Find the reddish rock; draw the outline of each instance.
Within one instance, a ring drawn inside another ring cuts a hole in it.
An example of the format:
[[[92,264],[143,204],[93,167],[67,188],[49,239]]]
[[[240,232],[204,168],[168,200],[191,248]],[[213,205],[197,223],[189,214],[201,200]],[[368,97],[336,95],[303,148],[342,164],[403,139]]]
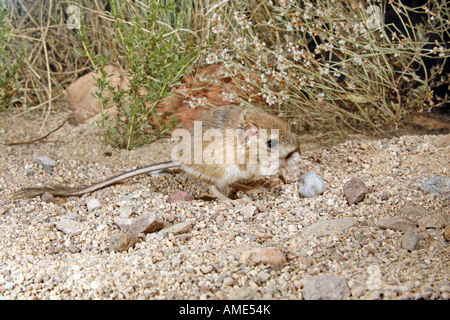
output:
[[[140,233],[150,233],[162,229],[164,226],[164,220],[153,212],[148,212],[136,218],[132,219],[125,218],[119,216],[114,218],[114,222],[119,226],[122,231],[131,235],[137,235]]]
[[[255,104],[260,105],[266,105],[252,90],[243,92],[235,82],[239,80],[226,77],[222,66],[215,64],[200,67],[194,72],[183,77],[180,85],[174,87],[172,91],[172,95],[157,104],[158,112],[162,114],[158,122],[167,122],[173,116],[181,120],[180,125],[186,128],[190,126],[199,116],[211,106],[218,106],[234,104],[236,99],[231,96],[245,98],[252,95]],[[99,75],[96,73],[90,73],[81,77],[69,86],[67,93],[67,99],[69,108],[73,111],[74,115],[75,121],[79,123],[93,123],[102,119],[100,101],[94,96],[98,92],[98,88],[95,84],[95,80]],[[109,74],[108,79],[113,87],[126,89],[129,82],[125,71],[112,66],[106,66],[105,70]],[[116,115],[117,111],[114,104],[111,102],[105,112],[112,116]],[[242,78],[240,81],[245,82]]]
[[[363,200],[365,196],[368,192],[368,189],[364,182],[357,178],[352,178],[352,179],[345,183],[343,189],[344,193],[349,204],[350,205],[355,204]]]
[[[284,254],[278,249],[274,247],[267,247],[263,248],[259,247],[256,247],[245,251],[240,255],[239,262],[251,266],[258,264],[268,264],[277,267],[281,267],[286,261]]]
[[[184,191],[180,190],[176,190],[168,197],[167,202],[170,203],[174,203],[181,202],[190,201],[194,200],[194,197],[190,194]]]
[[[99,77],[98,73],[92,72],[81,77],[71,84],[67,90],[67,100],[69,108],[73,111],[75,121],[79,123],[94,123],[97,121],[101,120],[101,107],[99,101],[94,95],[100,90],[95,85],[95,79]],[[128,84],[128,79],[119,73],[123,72],[119,68],[111,66],[105,66],[105,70],[108,75],[108,79],[111,86],[125,89]],[[116,115],[117,113],[116,107],[112,105],[104,111],[112,116]]]

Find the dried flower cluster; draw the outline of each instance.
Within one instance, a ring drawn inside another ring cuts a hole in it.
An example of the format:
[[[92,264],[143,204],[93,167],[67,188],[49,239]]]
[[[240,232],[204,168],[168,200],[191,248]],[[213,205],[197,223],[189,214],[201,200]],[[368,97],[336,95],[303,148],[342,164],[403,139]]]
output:
[[[414,93],[406,97],[404,93],[412,89],[412,82],[418,80],[413,65],[424,68],[422,57],[448,58],[450,53],[444,44],[437,41],[430,47],[425,45],[430,43],[430,34],[437,34],[442,38],[448,24],[448,9],[439,1],[431,1],[436,11],[430,10],[431,6],[413,9],[428,16],[427,23],[411,27],[407,35],[394,27],[382,24],[385,7],[381,1],[361,1],[320,0],[316,1],[266,0],[257,2],[256,8],[242,4],[238,5],[232,1],[218,2],[209,22],[215,40],[212,48],[206,56],[206,63],[220,63],[227,67],[230,76],[246,80],[240,83],[245,92],[257,92],[267,105],[277,107],[288,114],[298,113],[303,115],[304,121],[321,127],[325,124],[336,128],[343,123],[356,129],[356,125],[377,127],[381,124],[396,124],[404,115],[407,99],[429,100],[430,95]],[[411,10],[397,1],[390,1],[395,15],[404,16]],[[429,87],[433,74],[421,80],[420,84]],[[253,103],[255,97],[250,94],[243,103]],[[421,89],[421,93],[430,91]]]

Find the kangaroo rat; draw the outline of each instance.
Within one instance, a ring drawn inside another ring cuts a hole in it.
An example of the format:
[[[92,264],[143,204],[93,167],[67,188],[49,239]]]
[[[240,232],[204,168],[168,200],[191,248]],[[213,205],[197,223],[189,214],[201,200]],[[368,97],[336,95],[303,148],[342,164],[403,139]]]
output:
[[[242,180],[251,180],[266,175],[276,174],[280,168],[288,166],[293,168],[300,160],[299,139],[291,130],[289,125],[281,119],[262,111],[251,109],[245,109],[233,105],[217,107],[205,112],[188,131],[184,129],[176,129],[172,135],[182,136],[183,140],[172,152],[172,161],[147,166],[123,173],[86,187],[75,188],[61,187],[36,187],[20,189],[18,196],[33,197],[48,192],[56,196],[79,196],[111,185],[128,178],[142,174],[176,167],[180,167],[186,173],[195,179],[206,183],[211,193],[229,206],[234,202],[218,190]]]

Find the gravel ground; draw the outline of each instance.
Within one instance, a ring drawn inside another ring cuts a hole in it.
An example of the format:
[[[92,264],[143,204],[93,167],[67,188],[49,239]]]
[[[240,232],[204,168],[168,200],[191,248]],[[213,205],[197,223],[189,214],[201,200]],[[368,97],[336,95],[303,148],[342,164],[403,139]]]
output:
[[[449,177],[450,149],[450,135],[405,136],[383,140],[355,139],[330,147],[306,142],[302,151],[301,173],[315,171],[327,184],[326,192],[313,198],[299,197],[297,184],[285,184],[276,177],[256,194],[249,195],[253,206],[228,208],[217,201],[195,200],[168,204],[167,199],[178,188],[196,197],[206,192],[205,187],[182,174],[136,177],[124,183],[83,196],[46,202],[37,197],[32,199],[13,199],[12,194],[20,188],[40,184],[87,184],[132,168],[170,159],[171,142],[165,139],[132,151],[114,150],[99,143],[99,131],[93,126],[84,125],[74,126],[67,124],[44,141],[26,145],[0,146],[0,299],[7,299],[371,299],[450,299],[450,261],[449,232],[449,187],[430,193],[419,188],[425,180],[434,176]],[[133,219],[152,212],[164,220],[167,226],[192,226],[177,232],[157,231],[140,235],[136,244],[127,251],[110,252],[110,240],[122,232],[114,219],[121,215]],[[2,142],[26,140],[26,136],[39,130],[36,122],[2,115],[0,119]],[[343,185],[353,177],[362,180],[369,190],[363,201],[349,206],[343,191]],[[47,156],[55,161],[54,166],[44,166],[35,159],[40,156]],[[252,255],[253,250],[260,250],[260,256]],[[239,197],[248,197],[239,191]]]

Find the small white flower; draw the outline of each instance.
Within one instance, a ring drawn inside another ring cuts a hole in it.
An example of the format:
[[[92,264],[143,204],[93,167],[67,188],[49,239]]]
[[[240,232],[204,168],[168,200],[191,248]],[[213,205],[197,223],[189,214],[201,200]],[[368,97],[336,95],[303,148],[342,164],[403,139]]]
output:
[[[244,28],[249,28],[252,24],[250,20],[249,22],[246,18],[246,15],[240,12],[236,11],[234,13],[234,18],[239,25]]]
[[[216,54],[214,53],[209,53],[206,58],[206,62],[209,64],[213,64],[217,62],[218,58]]]
[[[329,74],[329,65],[330,67],[329,63],[326,63],[324,67],[320,67],[318,68],[320,73],[320,75],[325,75]]]
[[[322,102],[324,101],[325,93],[321,92],[323,93],[319,93],[317,98],[318,102]]]
[[[294,30],[292,25],[289,21],[286,25],[286,30],[289,31],[293,31]]]
[[[198,98],[192,97],[188,102],[189,107],[194,109],[198,107],[199,106],[203,106],[207,104],[208,102],[207,98],[205,97]]]

